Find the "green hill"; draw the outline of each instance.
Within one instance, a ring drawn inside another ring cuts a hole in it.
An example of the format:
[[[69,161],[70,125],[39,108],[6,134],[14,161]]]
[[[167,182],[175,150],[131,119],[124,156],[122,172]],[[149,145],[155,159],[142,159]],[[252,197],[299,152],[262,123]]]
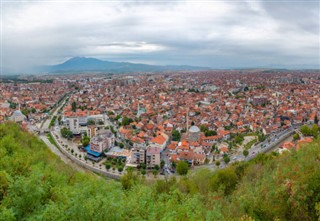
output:
[[[298,151],[278,156],[277,154],[261,155],[251,162],[233,165],[216,173],[204,170],[180,179],[160,180],[152,184],[145,184],[143,178],[130,173],[124,177],[121,182],[101,179],[91,175],[78,173],[65,164],[53,154],[47,148],[40,140],[23,131],[16,125],[8,123],[0,125],[0,220],[8,221],[13,220],[318,220],[317,215],[320,211],[320,139]]]

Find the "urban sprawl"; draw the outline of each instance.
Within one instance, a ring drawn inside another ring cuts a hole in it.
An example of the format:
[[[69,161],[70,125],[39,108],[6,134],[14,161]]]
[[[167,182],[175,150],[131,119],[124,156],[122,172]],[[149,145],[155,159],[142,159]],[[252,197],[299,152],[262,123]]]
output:
[[[22,128],[36,134],[50,146],[54,146],[71,159],[87,167],[111,176],[120,177],[125,169],[132,168],[147,176],[169,176],[175,173],[178,163],[182,161],[187,162],[190,168],[206,167],[214,169],[222,168],[233,162],[252,159],[260,153],[272,151],[279,152],[302,148],[304,144],[313,141],[313,131],[318,132],[320,113],[320,75],[318,71],[256,70],[223,70],[215,71],[152,73],[110,74],[84,74],[23,76],[3,78],[0,87],[0,123],[9,120],[19,123]]]

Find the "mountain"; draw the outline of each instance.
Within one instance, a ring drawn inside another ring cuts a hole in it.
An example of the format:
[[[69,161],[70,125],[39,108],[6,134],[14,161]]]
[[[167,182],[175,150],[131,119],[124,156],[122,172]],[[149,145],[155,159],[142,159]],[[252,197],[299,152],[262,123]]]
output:
[[[137,72],[141,71],[145,72],[164,71],[190,70],[208,70],[211,68],[205,67],[194,66],[182,65],[169,65],[165,66],[155,65],[140,64],[136,63],[122,62],[117,62],[105,61],[94,58],[80,57],[74,57],[62,63],[57,65],[45,66],[37,67],[37,71],[46,72],[69,72],[92,71],[96,71],[121,72]]]

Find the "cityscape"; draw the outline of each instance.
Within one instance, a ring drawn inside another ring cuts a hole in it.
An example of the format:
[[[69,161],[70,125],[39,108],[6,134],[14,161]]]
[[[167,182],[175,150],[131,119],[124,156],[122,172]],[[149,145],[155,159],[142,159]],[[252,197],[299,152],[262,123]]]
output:
[[[143,221],[320,221],[320,2],[316,0],[236,0],[93,0],[0,0],[0,221]]]
[[[302,144],[312,142],[313,137],[300,132],[302,125],[319,126],[320,80],[318,71],[250,70],[231,70],[225,71],[170,72],[154,74],[146,73],[137,73],[128,75],[100,74],[90,75],[82,74],[53,76],[49,75],[20,79],[9,79],[1,87],[1,121],[11,120],[20,124],[24,129],[37,135],[51,146],[55,145],[69,158],[109,177],[120,177],[128,167],[136,169],[147,176],[170,176],[176,173],[176,166],[181,161],[187,162],[191,170],[203,167],[214,169],[223,168],[230,163],[252,159],[260,153],[288,151],[301,148]]]

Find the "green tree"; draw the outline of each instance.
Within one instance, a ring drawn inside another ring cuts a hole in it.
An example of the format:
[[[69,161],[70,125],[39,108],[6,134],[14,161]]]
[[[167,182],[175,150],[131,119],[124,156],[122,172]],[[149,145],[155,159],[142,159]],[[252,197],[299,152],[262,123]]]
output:
[[[319,127],[315,124],[314,123],[310,129],[309,135],[310,135],[316,138],[318,135]]]
[[[139,183],[139,180],[137,175],[132,171],[126,171],[126,173],[121,177],[120,181],[122,185],[123,189],[128,190],[132,188],[135,184]]]
[[[293,140],[295,141],[300,139],[300,137],[298,133],[295,133],[293,136]]]
[[[71,105],[71,108],[73,112],[76,112],[77,106],[77,104],[74,100]]]
[[[204,125],[200,125],[200,130],[201,132],[205,132],[209,129]]]
[[[159,171],[160,168],[159,165],[155,165],[154,168],[155,170]]]
[[[188,173],[189,167],[188,163],[182,160],[177,164],[177,173],[180,175],[186,175]]]
[[[123,171],[123,167],[122,166],[118,166],[118,171],[121,173]]]
[[[106,163],[105,166],[108,171],[109,171],[110,167],[111,169],[111,164],[110,163]]]
[[[88,146],[90,143],[90,138],[86,135],[82,138],[82,142],[81,140],[83,147],[84,147]]]
[[[161,169],[163,169],[165,165],[165,161],[163,160],[161,160],[160,165]]]
[[[121,125],[124,126],[126,126],[133,122],[134,121],[130,118],[126,116],[125,115],[122,119]]]
[[[317,115],[316,113],[314,120],[314,124],[318,125],[319,120]]]
[[[310,127],[309,129],[308,125],[303,125],[300,129],[301,133],[306,136],[309,136],[310,134]]]
[[[155,177],[158,175],[159,171],[155,169],[152,171],[152,173],[154,176]]]
[[[73,137],[73,135],[72,131],[71,131],[64,127],[65,128],[61,128],[60,132],[62,136],[62,137],[67,138],[69,139]]]
[[[246,158],[249,154],[249,151],[245,149],[244,151],[243,149],[243,154]]]
[[[175,141],[180,141],[181,137],[181,135],[178,130],[173,129],[172,134],[172,140]]]
[[[228,164],[230,161],[229,155],[228,157],[227,155],[223,157],[225,163]]]

